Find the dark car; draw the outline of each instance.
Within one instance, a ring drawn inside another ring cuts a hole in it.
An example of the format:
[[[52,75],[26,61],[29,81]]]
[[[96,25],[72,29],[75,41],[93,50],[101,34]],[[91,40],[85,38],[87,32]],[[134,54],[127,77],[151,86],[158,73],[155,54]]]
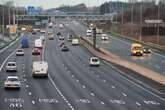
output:
[[[58,31],[57,36],[60,36],[62,34],[59,32]]]
[[[38,34],[37,33],[36,31],[32,31],[33,36],[34,34]]]
[[[67,45],[63,45],[61,48],[61,51],[69,51],[69,49]]]
[[[151,53],[151,49],[146,47],[143,48],[143,53],[146,54],[150,54]]]

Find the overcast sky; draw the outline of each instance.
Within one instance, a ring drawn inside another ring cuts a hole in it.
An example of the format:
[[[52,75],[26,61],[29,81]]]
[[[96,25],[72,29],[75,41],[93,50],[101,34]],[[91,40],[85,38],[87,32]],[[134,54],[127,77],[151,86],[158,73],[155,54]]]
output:
[[[25,7],[30,6],[40,6],[44,8],[44,9],[58,7],[62,5],[75,5],[80,3],[84,3],[88,6],[97,6],[107,1],[129,1],[127,0],[0,0],[0,3],[5,3],[7,1],[14,1],[16,5],[23,6],[27,6]],[[141,0],[136,0],[139,1]]]
[[[58,7],[62,5],[75,5],[80,3],[84,3],[88,6],[97,6],[105,2],[106,1],[116,1],[114,0],[9,0],[11,1],[15,1],[16,4],[20,6],[27,6],[25,7],[30,6],[41,6],[46,9],[49,8]],[[5,3],[6,1],[10,1],[8,0],[0,0],[0,3]],[[123,1],[121,0],[115,0],[118,1]],[[126,1],[128,0],[124,0]]]

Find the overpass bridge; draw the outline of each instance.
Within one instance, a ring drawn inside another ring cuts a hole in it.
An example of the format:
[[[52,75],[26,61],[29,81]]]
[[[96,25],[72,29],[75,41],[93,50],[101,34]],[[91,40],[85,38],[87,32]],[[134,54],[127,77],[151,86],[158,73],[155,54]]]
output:
[[[22,20],[20,21],[25,20],[34,20],[34,21],[38,20],[47,19],[53,17],[56,19],[67,19],[78,20],[83,21],[90,20],[95,21],[100,20],[104,21],[102,20],[113,20],[113,15],[91,15],[77,14],[68,14],[70,15],[64,14],[60,14],[48,15],[44,14],[46,15],[16,15],[16,20]]]

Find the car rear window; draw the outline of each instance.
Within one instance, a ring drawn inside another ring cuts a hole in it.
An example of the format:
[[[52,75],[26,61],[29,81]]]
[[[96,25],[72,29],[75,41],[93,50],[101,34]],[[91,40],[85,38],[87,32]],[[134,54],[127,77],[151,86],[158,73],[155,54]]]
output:
[[[8,66],[17,66],[13,63],[9,63]]]
[[[18,50],[18,52],[22,52],[22,50]]]
[[[92,59],[93,62],[98,62],[98,59],[94,58],[96,59]]]

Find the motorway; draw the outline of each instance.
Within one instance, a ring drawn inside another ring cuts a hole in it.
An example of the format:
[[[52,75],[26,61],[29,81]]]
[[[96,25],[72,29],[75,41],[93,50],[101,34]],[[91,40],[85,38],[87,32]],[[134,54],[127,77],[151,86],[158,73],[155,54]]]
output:
[[[42,56],[32,56],[31,52],[34,45],[34,39],[39,38],[39,34],[34,35],[28,34],[30,43],[30,48],[24,49],[25,55],[17,57],[13,51],[20,47],[18,42],[4,51],[0,56],[1,62],[5,61],[17,61],[18,71],[17,73],[6,73],[5,66],[1,65],[2,69],[0,72],[0,102],[1,110],[133,110],[164,110],[165,106],[165,97],[159,95],[153,91],[149,89],[144,88],[123,76],[110,64],[108,64],[104,61],[101,61],[101,65],[98,67],[89,67],[89,58],[93,56],[93,55],[80,45],[78,46],[72,46],[71,43],[66,43],[69,45],[70,51],[68,52],[62,52],[59,45],[62,41],[58,40],[56,35],[54,40],[46,40],[45,47],[42,51]],[[49,66],[49,74],[48,78],[32,78],[31,73],[32,66],[32,62],[43,59],[47,61]],[[15,75],[15,74],[19,76],[22,85],[20,91],[13,91],[15,90],[8,91],[4,90],[3,86],[3,82],[5,78],[9,75]],[[55,34],[60,31],[66,38],[69,31],[66,29],[61,29],[55,28]]]
[[[130,49],[132,42],[125,39],[120,38],[113,36],[111,36],[109,41],[105,42],[106,41],[101,41],[101,40],[98,34],[97,41],[97,45],[107,49],[108,50],[112,53],[117,55],[126,60],[133,62],[150,69],[163,75],[165,74],[165,54],[161,54],[155,50],[152,50],[152,54],[148,55],[145,55],[141,57],[135,57],[130,55]],[[82,35],[82,36],[86,36],[86,31],[88,28],[75,21],[74,21],[67,23],[65,21],[66,26],[70,28],[76,32]]]

